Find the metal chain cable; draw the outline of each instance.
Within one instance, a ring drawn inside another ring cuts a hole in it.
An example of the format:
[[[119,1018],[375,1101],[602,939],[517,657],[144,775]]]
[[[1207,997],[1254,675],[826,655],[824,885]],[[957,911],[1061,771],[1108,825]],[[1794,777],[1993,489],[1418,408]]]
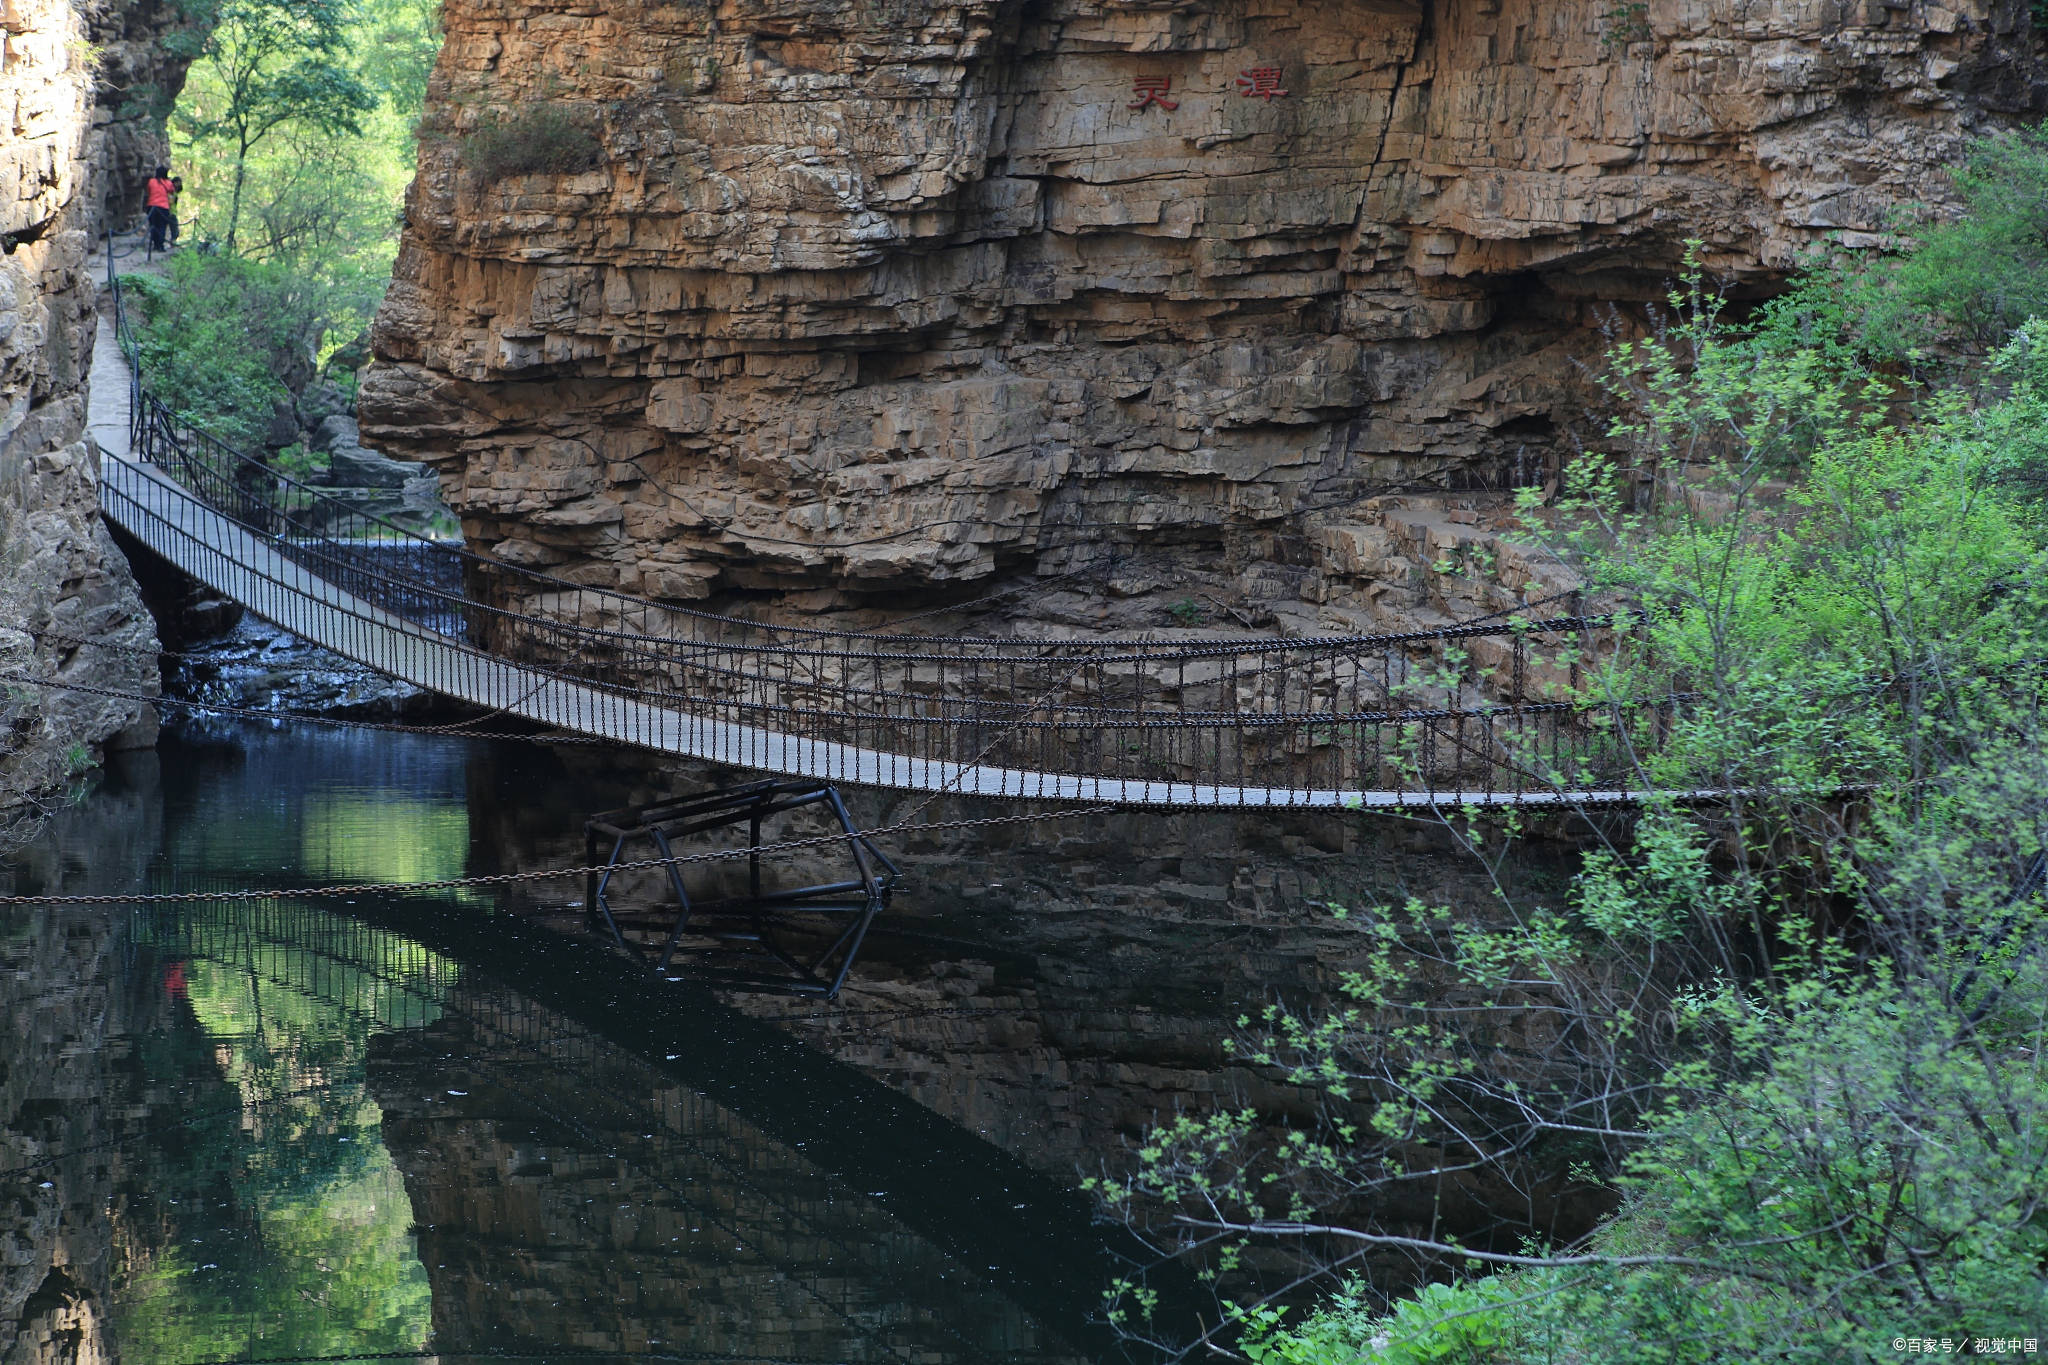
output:
[[[313,887],[211,891],[69,895],[41,894],[0,896],[0,905],[124,905],[414,894],[474,887],[499,886],[766,856],[780,856],[846,842],[848,835],[843,832],[749,847],[593,865],[407,882],[355,883]],[[936,822],[902,822],[855,832],[863,839],[894,835],[930,833],[1091,817],[1118,810],[1113,803],[1072,809]]]
[[[210,652],[172,650],[162,647],[152,648],[111,639],[79,637],[45,627],[24,627],[24,632],[42,640],[79,647],[92,647],[114,652],[161,659],[202,661],[216,659],[216,655]]]
[[[0,679],[88,692],[97,690],[110,697],[157,701],[261,719],[299,719],[334,725],[350,723],[407,733],[460,734],[460,728],[508,711],[539,691],[551,679],[584,681],[573,674],[553,674],[537,669],[546,676],[521,698],[447,727],[408,726],[396,723],[352,722],[316,714],[233,707],[225,704],[187,703],[176,699],[0,673]],[[1259,712],[1142,712],[1133,708],[1066,704],[1055,708],[1065,725],[1089,724],[1107,728],[1199,728],[1225,718],[1235,721],[1257,720]],[[1289,719],[1305,723],[1386,719],[1425,719],[1481,712],[1494,708],[1437,707],[1392,709],[1385,713],[1291,714]],[[1546,633],[1598,628],[1629,612],[1553,619],[1528,625],[1529,631]],[[1028,717],[1032,712],[1046,709],[1051,696],[1074,672],[1070,669],[1060,683],[1031,701],[973,701],[976,707]],[[143,647],[66,635],[53,631],[32,629],[26,632],[38,638],[140,655],[154,652]],[[1415,643],[1460,637],[1467,627],[1490,618],[1476,618],[1474,622],[1390,640]],[[886,711],[841,710],[837,713],[859,720],[917,723],[925,719]],[[652,688],[615,685],[605,690],[651,702],[663,701],[671,695]],[[803,707],[737,701],[742,708],[771,714],[808,715]],[[847,698],[903,699],[903,693],[841,687],[837,694]],[[1237,676],[1250,679],[1295,669],[1295,664],[1284,662],[1243,669]],[[549,738],[548,743],[616,743],[596,736],[562,736]],[[1572,703],[1523,703],[1516,709],[1529,710],[1545,707],[1569,709]],[[1019,664],[1056,662],[1056,656],[1043,655],[1015,659]],[[188,652],[160,651],[165,657],[202,659],[210,656]],[[478,733],[465,736],[477,738],[532,738],[536,736]],[[748,677],[730,670],[705,669],[709,672]],[[1075,669],[1096,661],[1085,657],[1075,662]],[[1040,727],[1048,722],[1027,722]]]

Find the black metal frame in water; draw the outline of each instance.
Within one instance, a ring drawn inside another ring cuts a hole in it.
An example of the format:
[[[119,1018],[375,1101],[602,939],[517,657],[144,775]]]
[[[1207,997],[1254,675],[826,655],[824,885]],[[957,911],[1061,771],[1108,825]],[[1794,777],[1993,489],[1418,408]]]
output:
[[[632,860],[632,845],[649,842],[663,859],[675,860],[674,841],[746,823],[749,831],[747,895],[693,901],[676,860],[663,869],[676,901],[674,921],[662,943],[654,970],[667,976],[686,937],[704,941],[704,946],[684,950],[692,965],[688,978],[725,988],[834,999],[847,978],[870,928],[900,875],[897,866],[858,829],[836,788],[816,781],[771,779],[708,791],[651,805],[599,813],[585,824],[585,867],[606,869],[586,873],[585,914],[605,929],[619,950],[644,962],[648,945],[627,937],[629,931],[660,925],[659,909],[635,912],[613,906],[610,888],[620,864]],[[800,810],[821,806],[828,809],[845,836],[857,875],[850,879],[780,890],[764,890],[760,852],[765,821]],[[784,936],[794,916],[845,926],[820,949],[800,958]],[[609,839],[609,856],[600,862],[601,844]],[[710,965],[738,958],[738,968]]]

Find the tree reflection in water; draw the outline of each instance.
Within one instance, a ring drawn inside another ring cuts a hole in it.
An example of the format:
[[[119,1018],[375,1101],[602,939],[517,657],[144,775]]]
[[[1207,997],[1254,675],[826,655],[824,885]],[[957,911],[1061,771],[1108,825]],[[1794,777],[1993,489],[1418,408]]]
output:
[[[430,1285],[415,1251],[410,1203],[380,1134],[381,1115],[364,1088],[370,1039],[378,1031],[429,1024],[439,1011],[406,980],[453,970],[398,943],[375,944],[372,959],[358,964],[319,959],[268,936],[244,912],[216,910],[139,920],[133,964],[161,982],[167,1019],[135,1042],[145,1084],[203,1117],[172,1130],[176,1137],[137,1153],[150,1181],[126,1192],[130,1207],[157,1206],[120,1245],[114,1317],[116,1339],[127,1359],[172,1361],[418,1350],[425,1346],[430,1322]]]
[[[976,1265],[896,1212],[901,1150],[862,1168],[897,1189],[857,1189],[844,1180],[843,1150],[773,1133],[707,1094],[749,1073],[766,1086],[814,1079],[778,1074],[774,1035],[732,1015],[730,1037],[696,1035],[668,1068],[393,929],[310,905],[284,903],[207,905],[146,915],[137,924],[136,968],[181,991],[187,1024],[154,1035],[145,1069],[188,1076],[187,1095],[217,1116],[162,1160],[156,1188],[179,1191],[155,1236],[131,1253],[115,1302],[119,1338],[138,1358],[170,1361],[432,1349],[444,1358],[486,1354],[806,1360],[1079,1361],[1089,1358],[1040,1325],[1026,1306],[1045,1286],[1016,1291],[1017,1264]],[[1045,1200],[1043,1186],[964,1133],[972,1179],[992,1170],[1019,1183],[995,1192]],[[416,904],[372,913],[434,925],[436,933],[475,933],[479,917],[457,906]],[[635,1002],[571,994],[606,1023]],[[968,1214],[988,1191],[955,1185],[939,1195]],[[1083,1264],[1069,1289],[1092,1289],[1100,1273]],[[928,1141],[918,1141],[912,1165],[934,1160]],[[941,1152],[937,1170],[967,1169]],[[722,1015],[700,1000],[699,1021]]]

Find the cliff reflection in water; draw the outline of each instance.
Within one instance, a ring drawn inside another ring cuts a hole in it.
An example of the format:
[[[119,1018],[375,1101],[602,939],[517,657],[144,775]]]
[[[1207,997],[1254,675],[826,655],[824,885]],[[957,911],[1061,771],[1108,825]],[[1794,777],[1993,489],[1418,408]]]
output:
[[[936,833],[891,843],[910,875],[840,1003],[718,1000],[633,973],[590,941],[562,938],[542,921],[574,927],[581,881],[524,883],[508,896],[246,902],[15,913],[0,922],[0,1019],[22,1051],[0,1076],[0,1166],[30,1186],[0,1234],[31,1251],[0,1270],[0,1360],[19,1336],[30,1360],[169,1362],[390,1352],[466,1356],[1082,1362],[1117,1354],[1094,1315],[1119,1247],[1074,1185],[1159,1112],[1221,1098],[1287,1102],[1224,1063],[1229,1019],[1275,990],[1312,998],[1356,953],[1345,929],[1303,907],[1368,894],[1483,895],[1455,862],[1354,819],[1146,816]],[[161,757],[134,760],[0,871],[0,886],[76,891],[419,880],[578,863],[584,815],[709,780],[581,751],[429,738],[246,728],[170,737]],[[902,817],[873,795],[855,813],[866,823]]]
[[[23,1044],[0,1080],[5,1168],[48,1181],[2,1215],[6,1240],[35,1250],[0,1281],[0,1359],[165,1362],[404,1353],[810,1360],[1081,1361],[1099,1357],[1086,1317],[1108,1268],[1081,1199],[889,1090],[716,1003],[620,973],[616,960],[452,900],[390,902],[328,906],[287,900],[10,913],[5,922],[0,1021]],[[163,764],[133,763],[11,860],[0,887],[68,892],[457,876],[471,866],[469,800],[493,759],[481,745],[253,731],[166,747]]]
[[[226,963],[258,990],[323,1001],[365,1045],[322,1052],[329,1124],[281,1127],[279,1149],[322,1153],[346,1145],[333,1171],[304,1172],[297,1186],[311,1197],[270,1200],[291,1215],[317,1201],[329,1226],[356,1216],[360,1241],[348,1251],[308,1237],[277,1248],[291,1267],[277,1282],[359,1326],[355,1351],[430,1346],[437,1355],[714,1355],[742,1360],[1079,1360],[973,1270],[889,1213],[890,1190],[854,1190],[787,1140],[736,1114],[692,1085],[721,1083],[689,1049],[734,1042],[697,1029],[657,1066],[632,1048],[682,1031],[658,1029],[625,1045],[470,968],[458,968],[399,929],[296,904],[199,910],[149,927],[156,952],[210,965],[209,945],[222,935],[243,945]],[[472,913],[419,903],[387,912],[393,923],[427,922],[436,938],[474,932]],[[577,977],[579,964],[548,963],[530,941],[498,946],[490,967]],[[764,1087],[815,1080],[781,1073],[771,1048],[711,1060],[711,1071],[747,1067]],[[397,1195],[410,1229],[402,1248],[380,1247],[377,1199]],[[290,1116],[303,1102],[308,1076],[275,1068],[268,1099]],[[572,1006],[616,1027],[621,1000],[572,990]],[[316,1272],[330,1282],[310,1295],[294,1280]],[[348,1125],[357,1111],[382,1116],[373,1127]]]

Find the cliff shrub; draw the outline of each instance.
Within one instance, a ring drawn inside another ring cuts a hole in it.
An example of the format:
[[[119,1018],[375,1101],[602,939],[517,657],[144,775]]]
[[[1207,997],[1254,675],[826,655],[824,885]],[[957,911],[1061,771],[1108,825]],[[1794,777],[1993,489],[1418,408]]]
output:
[[[260,344],[253,346],[240,310],[218,311],[207,306],[207,300],[151,276],[126,276],[123,290],[135,325],[142,381],[180,417],[244,451],[259,450],[268,433],[277,403],[290,399]]]
[[[1849,344],[1860,354],[1883,364],[1925,367],[1947,348],[1978,356],[2003,344],[2029,319],[2048,314],[2048,128],[2037,126],[2003,131],[1980,140],[1951,178],[1962,210],[1954,215],[1925,210],[1902,213],[1891,226],[1905,246],[1898,252],[1838,251],[1814,265],[1779,306],[1779,312],[1803,313],[1829,321],[1826,338],[1808,338],[1821,345]]]
[[[1996,401],[1974,402],[1960,389],[1927,393],[1902,408],[1894,384],[1848,363],[1825,345],[1789,345],[1775,321],[1760,332],[1729,327],[1696,274],[1672,295],[1668,327],[1613,349],[1606,383],[1624,408],[1610,429],[1611,450],[1577,461],[1551,517],[1553,545],[1580,568],[1592,589],[1638,610],[1631,648],[1609,657],[1588,688],[1600,700],[1687,693],[1699,700],[1665,718],[1655,745],[1640,735],[1645,773],[1660,787],[1710,786],[1746,791],[1733,823],[1768,809],[1779,827],[1810,818],[1843,787],[1923,780],[1938,758],[1917,726],[1957,722],[1970,699],[1955,680],[1996,674],[2048,650],[2038,585],[2048,567],[2040,516],[2021,490],[2041,467],[2039,424],[2045,408],[2031,328],[1998,354],[2013,383]]]
[[[2012,340],[1990,359],[1989,372],[2009,387],[2007,400],[1979,414],[1985,445],[1991,453],[1988,473],[2001,483],[2037,501],[2048,496],[2048,321],[2032,318],[2017,330]]]
[[[1268,1308],[1247,1313],[1239,1348],[1254,1365],[1485,1365],[1528,1334],[1519,1317],[1518,1281],[1505,1275],[1431,1284],[1384,1310],[1377,1308],[1371,1290],[1360,1281],[1349,1281],[1300,1326],[1287,1330],[1282,1312]]]
[[[1257,1150],[1253,1115],[1187,1116],[1153,1132],[1114,1208],[1142,1192],[1174,1209],[1175,1253],[1203,1247],[1254,1302],[1223,1307],[1238,1355],[1262,1365],[1573,1362],[1577,1365],[1692,1365],[1764,1359],[1809,1365],[1896,1360],[1900,1337],[2036,1338],[2048,1306],[2048,983],[2042,853],[2048,848],[2048,742],[2036,696],[1985,704],[1974,727],[1945,736],[1949,759],[1928,782],[1877,801],[1857,850],[1862,921],[1855,936],[1829,934],[1782,901],[1767,926],[1777,942],[1746,971],[1705,971],[1699,936],[1668,916],[1691,895],[1699,921],[1724,921],[1743,885],[1671,814],[1658,820],[1650,841],[1587,871],[1569,913],[1487,930],[1440,909],[1366,915],[1391,927],[1351,988],[1356,999],[1430,963],[1457,965],[1401,1011],[1268,1016],[1272,1047],[1247,1059],[1322,1097],[1322,1119],[1278,1154]],[[1602,1139],[1577,1151],[1620,1198],[1617,1214],[1573,1246],[1474,1240],[1416,1226],[1414,1192],[1471,1174],[1512,1177],[1501,1150],[1576,1136]],[[1372,1277],[1357,1276],[1295,1323],[1272,1300],[1320,1263],[1326,1272],[1392,1253],[1411,1253],[1462,1278],[1389,1300]],[[1485,1039],[1481,1030],[1513,1008],[1606,1043],[1576,1051],[1601,1082],[1573,1095],[1531,1069],[1526,1037]],[[1165,1315],[1126,1292],[1132,1334],[1170,1344]],[[1603,971],[1616,991],[1602,1011],[1583,980]],[[1648,960],[1661,953],[1685,963],[1661,988]],[[1273,1255],[1288,1238],[1301,1258],[1281,1269]],[[1405,1215],[1381,1222],[1378,1200]]]
[[[481,179],[489,181],[509,176],[537,174],[575,174],[592,169],[600,162],[601,146],[591,115],[554,103],[526,104],[508,113],[481,114],[472,130],[461,140],[462,161]]]
[[[1648,6],[1645,0],[1623,0],[1601,13],[1601,46],[1604,53],[1612,54],[1635,43],[1649,41],[1654,35],[1648,19]]]

